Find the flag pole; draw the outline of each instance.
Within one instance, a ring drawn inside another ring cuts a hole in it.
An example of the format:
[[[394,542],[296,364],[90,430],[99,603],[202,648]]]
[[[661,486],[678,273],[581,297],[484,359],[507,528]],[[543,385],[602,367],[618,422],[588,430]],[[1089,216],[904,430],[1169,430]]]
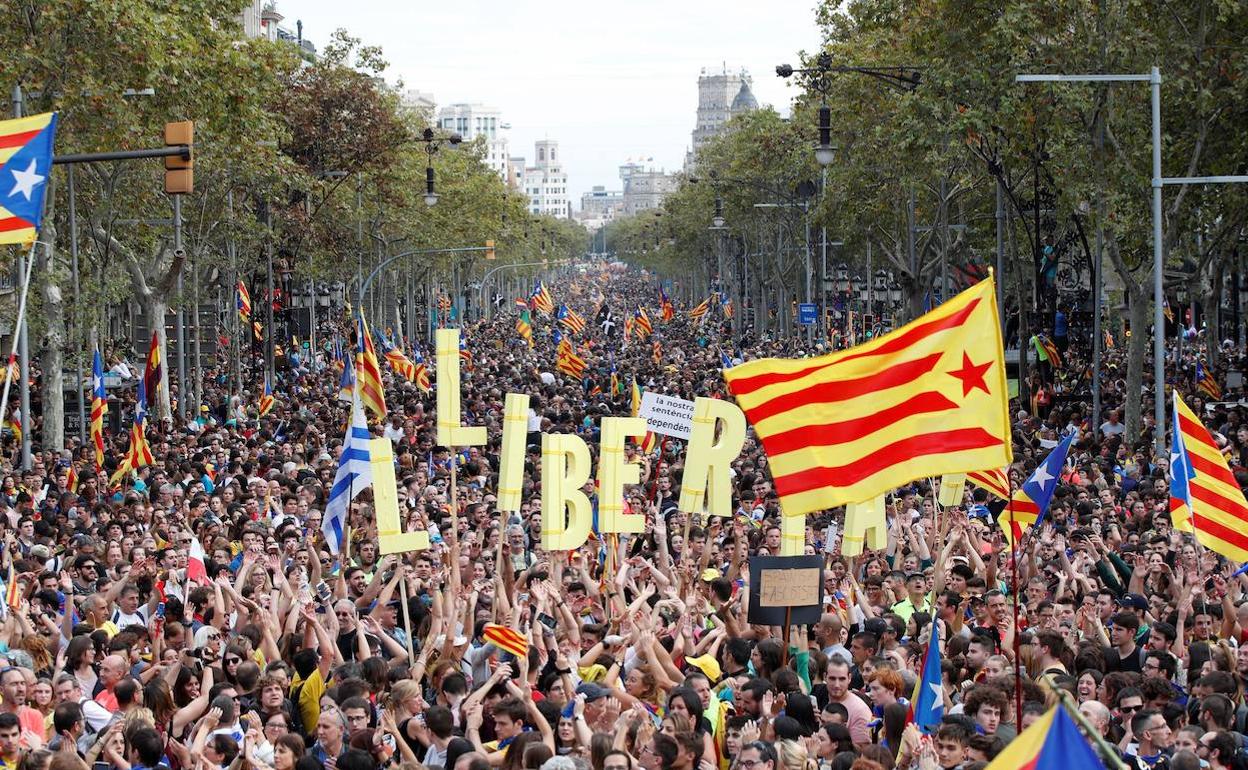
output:
[[[1127,767],[1114,747],[1106,741],[1097,728],[1088,721],[1075,704],[1070,693],[1060,688],[1053,688],[1059,698],[1059,704],[1079,726],[1099,751],[1110,770],[1127,770]]]
[[[6,371],[2,397],[0,397],[0,419],[7,419],[7,407],[12,380],[12,366],[17,357],[20,334],[15,333]],[[32,254],[30,259],[26,260],[25,275],[23,280],[18,312],[14,327],[15,330],[22,330],[26,311],[31,272],[35,261]],[[18,441],[19,453],[25,439],[25,435]],[[21,415],[25,419],[26,415]]]
[[[1013,662],[1015,706],[1015,728],[1021,727],[1022,704],[1021,666],[1020,655],[1018,570],[1018,553],[1022,538],[1019,543],[1010,542],[1013,643]],[[1014,491],[1013,478],[1007,467],[1006,473],[1010,496],[1007,503],[1009,516],[1011,539],[1016,531],[1015,508],[1013,499]]]
[[[415,661],[410,614],[407,581],[407,576],[404,574],[400,582],[400,587],[405,635],[406,646],[409,664]],[[400,559],[396,565],[396,569],[403,570],[406,565],[401,556]],[[453,624],[447,629],[453,632]]]

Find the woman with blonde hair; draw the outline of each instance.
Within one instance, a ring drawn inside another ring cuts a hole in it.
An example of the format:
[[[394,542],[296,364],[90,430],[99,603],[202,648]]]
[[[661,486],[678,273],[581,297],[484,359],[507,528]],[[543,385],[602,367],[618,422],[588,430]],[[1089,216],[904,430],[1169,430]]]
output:
[[[425,726],[415,717],[423,712],[425,707],[420,686],[415,680],[406,679],[394,682],[386,703],[386,717],[392,721],[407,748],[413,756],[422,756],[429,741]],[[409,752],[400,752],[405,756]]]
[[[775,742],[777,757],[776,770],[807,770],[807,764],[809,756],[805,746],[794,740],[782,739]]]

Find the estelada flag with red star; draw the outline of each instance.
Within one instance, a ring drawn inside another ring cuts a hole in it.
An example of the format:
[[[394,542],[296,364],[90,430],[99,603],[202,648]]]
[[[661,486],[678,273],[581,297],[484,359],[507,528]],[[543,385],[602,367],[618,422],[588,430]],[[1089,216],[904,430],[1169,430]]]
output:
[[[744,363],[723,372],[727,384],[756,430],[766,449],[783,512],[788,517],[868,500],[920,478],[1002,468],[1012,462],[1004,354],[993,281],[990,277],[903,327],[859,346],[811,359],[763,359]]]

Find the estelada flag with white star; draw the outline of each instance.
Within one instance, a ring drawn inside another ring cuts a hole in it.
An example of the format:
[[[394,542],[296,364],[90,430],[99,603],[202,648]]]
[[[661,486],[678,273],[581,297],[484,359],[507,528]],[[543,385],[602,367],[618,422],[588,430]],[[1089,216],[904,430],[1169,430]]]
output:
[[[57,123],[57,113],[52,112],[4,121],[0,121],[0,244],[31,244],[37,236],[44,208],[44,196],[52,166],[54,137]]]
[[[930,635],[922,669],[916,683],[908,709],[906,723],[916,723],[922,733],[929,734],[935,731],[942,721],[944,714],[944,696],[942,686],[942,675],[939,636],[933,631]]]
[[[1078,432],[1072,430],[1049,454],[1020,488],[1015,491],[1006,508],[999,515],[998,522],[1008,543],[1014,544],[1018,542],[1028,527],[1038,526],[1046,513],[1058,483],[1072,443]]]
[[[1248,562],[1248,537],[1245,533],[1248,522],[1248,502],[1221,449],[1211,434],[1176,391],[1173,395],[1173,420],[1170,505],[1172,521],[1176,530],[1194,532],[1200,544],[1235,561]]]
[[[790,517],[872,499],[919,478],[1000,468],[1012,462],[1004,354],[993,281],[990,277],[903,327],[860,346],[811,359],[762,359],[744,363],[723,371],[726,382],[756,430],[766,450],[783,513]]]

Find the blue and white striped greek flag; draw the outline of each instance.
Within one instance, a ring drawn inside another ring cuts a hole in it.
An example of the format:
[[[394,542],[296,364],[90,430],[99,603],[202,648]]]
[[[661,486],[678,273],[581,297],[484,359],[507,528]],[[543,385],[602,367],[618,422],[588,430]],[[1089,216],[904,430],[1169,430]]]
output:
[[[344,538],[349,504],[356,495],[372,484],[369,443],[372,437],[369,431],[361,402],[357,383],[353,391],[351,423],[348,427],[340,460],[326,508],[321,530],[332,553],[339,553]]]

